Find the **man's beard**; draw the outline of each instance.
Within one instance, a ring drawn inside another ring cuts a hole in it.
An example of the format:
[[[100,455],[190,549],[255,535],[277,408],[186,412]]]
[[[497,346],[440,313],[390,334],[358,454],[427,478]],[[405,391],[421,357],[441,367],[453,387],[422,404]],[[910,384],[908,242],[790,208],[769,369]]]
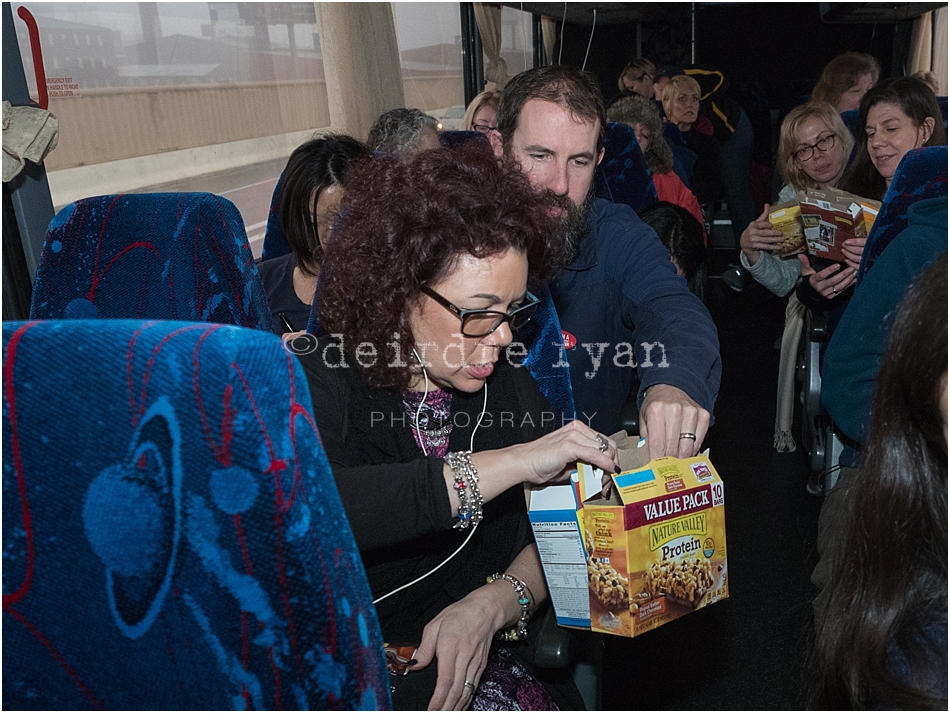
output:
[[[555,198],[558,206],[562,208],[563,212],[559,220],[560,224],[558,234],[559,242],[563,246],[562,265],[570,265],[578,257],[582,240],[590,231],[590,213],[595,193],[593,180],[583,203],[578,206],[567,196],[560,196]]]

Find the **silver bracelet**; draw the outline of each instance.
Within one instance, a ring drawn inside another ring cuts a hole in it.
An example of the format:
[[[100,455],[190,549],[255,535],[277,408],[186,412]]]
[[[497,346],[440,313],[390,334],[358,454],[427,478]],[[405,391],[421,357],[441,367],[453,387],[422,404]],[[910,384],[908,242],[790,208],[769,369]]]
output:
[[[477,471],[471,459],[471,451],[449,452],[444,458],[444,462],[449,466],[453,473],[455,489],[459,498],[458,521],[454,526],[455,529],[466,529],[470,526],[478,525],[483,518],[483,501],[478,485]]]
[[[496,573],[489,576],[486,581],[489,584],[498,579],[502,579],[508,582],[515,590],[518,596],[518,603],[521,607],[521,612],[519,618],[510,630],[499,632],[499,638],[504,641],[519,641],[527,638],[527,626],[531,601],[531,595],[526,584],[519,579],[507,573]]]

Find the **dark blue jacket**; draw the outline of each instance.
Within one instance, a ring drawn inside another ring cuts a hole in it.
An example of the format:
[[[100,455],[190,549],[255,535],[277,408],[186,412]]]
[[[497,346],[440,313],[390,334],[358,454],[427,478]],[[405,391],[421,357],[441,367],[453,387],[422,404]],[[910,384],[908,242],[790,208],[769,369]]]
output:
[[[822,402],[839,428],[853,441],[863,443],[871,423],[877,376],[896,310],[910,284],[941,254],[948,249],[948,199],[943,197],[918,202],[909,209],[907,215],[909,226],[891,242],[857,288],[835,331],[826,351],[822,368]],[[842,455],[841,465],[854,466],[857,461],[850,452]]]
[[[591,232],[581,241],[580,254],[552,283],[551,291],[563,331],[572,335],[577,345],[566,350],[578,419],[609,435],[620,428],[622,408],[636,373],[640,376],[638,403],[642,401],[645,389],[655,384],[668,384],[679,388],[712,414],[721,378],[721,366],[717,330],[705,306],[688,289],[686,281],[677,275],[669,254],[656,235],[628,206],[595,199],[591,211]]]

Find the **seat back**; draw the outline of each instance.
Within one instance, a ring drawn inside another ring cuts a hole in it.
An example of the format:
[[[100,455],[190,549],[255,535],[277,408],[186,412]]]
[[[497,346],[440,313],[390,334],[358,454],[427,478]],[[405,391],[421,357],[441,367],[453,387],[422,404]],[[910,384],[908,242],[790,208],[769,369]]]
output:
[[[241,215],[229,200],[209,193],[162,193],[158,194],[122,194],[82,199],[61,209],[50,223],[35,280],[30,315],[32,319],[99,318],[174,319],[225,323],[271,331],[271,315],[246,236]]]
[[[657,201],[657,195],[646,160],[639,146],[633,128],[626,124],[615,122],[609,122],[605,128],[604,147],[604,156],[598,168],[597,195],[617,203],[624,203],[632,207],[638,213]]]
[[[860,122],[860,113],[858,109],[852,109],[844,112],[840,115],[843,122],[850,132],[855,142],[851,152],[846,163],[850,166],[856,156],[861,137],[863,133],[863,129],[859,126]]]
[[[3,707],[43,709],[377,709],[391,705],[381,637],[363,566],[315,427],[306,377],[275,335],[226,325],[125,320],[60,320],[3,324],[3,543]]]
[[[523,361],[543,394],[548,400],[556,415],[555,422],[559,426],[574,418],[576,413],[571,384],[569,366],[563,350],[563,334],[549,288],[546,284],[538,293],[540,303],[534,316],[518,336],[527,346],[528,352]]]
[[[262,250],[262,261],[288,254],[291,250],[281,226],[279,216],[279,201],[282,188],[283,172],[281,172],[273,192],[265,229],[265,235]]]
[[[948,150],[946,146],[932,146],[909,151],[900,162],[883,201],[879,214],[869,235],[863,252],[857,279],[859,285],[876,260],[895,237],[907,227],[907,212],[911,205],[922,200],[947,196]]]

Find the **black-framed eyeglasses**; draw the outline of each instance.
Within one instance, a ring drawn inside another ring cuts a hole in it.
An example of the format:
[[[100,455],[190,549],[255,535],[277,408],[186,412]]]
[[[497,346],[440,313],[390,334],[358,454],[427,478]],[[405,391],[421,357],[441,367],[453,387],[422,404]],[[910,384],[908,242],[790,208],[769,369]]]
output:
[[[803,147],[793,152],[794,158],[800,162],[806,162],[812,159],[816,148],[822,152],[826,152],[832,149],[835,144],[835,134],[832,133],[819,139],[815,144]]]
[[[492,126],[485,124],[473,124],[473,130],[485,134],[489,134],[492,130],[497,130],[497,126]]]
[[[424,284],[420,290],[461,320],[461,335],[468,337],[483,337],[492,333],[505,322],[509,322],[512,330],[518,330],[528,323],[537,310],[540,300],[529,292],[526,292],[525,302],[507,313],[493,310],[481,309],[461,309]]]

